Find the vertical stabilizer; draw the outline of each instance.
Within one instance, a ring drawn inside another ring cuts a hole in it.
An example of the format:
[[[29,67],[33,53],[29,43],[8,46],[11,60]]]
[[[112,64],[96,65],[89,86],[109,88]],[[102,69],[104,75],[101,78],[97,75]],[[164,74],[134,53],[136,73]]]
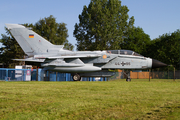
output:
[[[9,29],[12,34],[23,50],[28,56],[32,56],[35,55],[48,53],[48,49],[51,49],[55,47],[56,46],[52,44],[48,41],[33,31],[21,25],[17,24],[6,24],[7,28]],[[63,48],[63,44],[62,46],[57,45],[59,46],[59,49]]]

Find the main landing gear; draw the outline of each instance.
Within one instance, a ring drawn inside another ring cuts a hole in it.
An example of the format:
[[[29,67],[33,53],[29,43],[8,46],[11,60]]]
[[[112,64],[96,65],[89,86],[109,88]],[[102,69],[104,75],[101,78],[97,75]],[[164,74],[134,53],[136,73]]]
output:
[[[73,74],[75,75],[71,75],[73,76],[73,80],[76,81],[80,81],[81,80],[81,76],[78,74]]]

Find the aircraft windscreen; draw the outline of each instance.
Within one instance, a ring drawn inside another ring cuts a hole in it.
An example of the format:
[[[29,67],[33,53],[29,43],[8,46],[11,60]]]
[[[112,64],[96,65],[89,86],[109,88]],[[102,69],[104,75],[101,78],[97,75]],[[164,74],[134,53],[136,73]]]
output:
[[[107,50],[107,53],[111,54],[115,54],[128,55],[140,56],[143,57],[143,56],[133,51],[129,50]]]

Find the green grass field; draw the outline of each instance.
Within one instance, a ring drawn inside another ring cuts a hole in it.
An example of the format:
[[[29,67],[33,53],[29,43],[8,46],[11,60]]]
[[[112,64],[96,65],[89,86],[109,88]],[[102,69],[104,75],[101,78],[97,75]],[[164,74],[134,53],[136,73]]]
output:
[[[168,119],[180,119],[180,80],[172,81],[174,80],[151,80],[151,83],[147,80],[137,80],[133,79],[131,82],[127,82],[124,80],[117,80],[105,82],[0,82],[0,119],[5,119],[9,120],[16,119],[35,119],[39,120],[56,119],[81,119],[85,120],[92,119],[94,120],[99,119]]]

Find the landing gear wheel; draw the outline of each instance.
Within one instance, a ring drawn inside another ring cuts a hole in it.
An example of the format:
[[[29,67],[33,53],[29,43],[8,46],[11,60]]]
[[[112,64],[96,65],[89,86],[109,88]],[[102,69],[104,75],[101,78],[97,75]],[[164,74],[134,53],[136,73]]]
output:
[[[80,75],[76,74],[74,75],[73,76],[73,80],[76,81],[80,81],[81,79]]]
[[[132,80],[130,79],[132,78],[127,78],[126,80],[127,82]]]

